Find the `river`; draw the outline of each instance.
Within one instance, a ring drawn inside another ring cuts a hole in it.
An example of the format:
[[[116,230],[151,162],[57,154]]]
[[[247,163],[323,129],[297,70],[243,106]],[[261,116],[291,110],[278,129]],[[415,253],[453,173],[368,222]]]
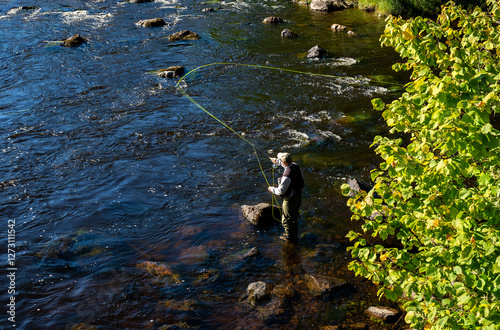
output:
[[[376,289],[347,271],[346,233],[356,227],[339,187],[350,177],[366,182],[378,159],[369,147],[375,135],[388,133],[380,114],[372,111],[370,100],[377,96],[389,101],[398,96],[391,83],[404,83],[407,78],[390,70],[399,57],[390,49],[379,46],[385,19],[357,9],[322,14],[285,0],[200,2],[192,0],[160,0],[141,4],[113,1],[44,1],[38,9],[18,10],[26,1],[0,1],[0,203],[2,266],[0,327],[22,329],[125,329],[154,329],[175,324],[180,328],[217,329],[316,329],[351,319],[362,320],[368,303],[378,303]],[[318,76],[227,64],[208,66],[189,75],[181,87],[206,109],[265,152],[259,155],[268,180],[272,180],[271,164],[264,158],[288,150],[302,169],[306,184],[299,226],[302,241],[294,248],[278,240],[281,228],[256,229],[241,216],[241,205],[272,201],[252,147],[193,104],[174,88],[177,80],[157,77],[156,70],[179,64],[189,70],[211,63],[243,63],[328,75]],[[250,283],[258,281],[293,287],[294,293],[282,315],[266,319],[240,299]],[[335,299],[311,295],[304,284],[304,274],[341,277],[355,288]],[[166,36],[185,29],[199,33],[200,40],[170,42]],[[62,47],[59,41],[78,33],[89,41],[76,48]],[[139,27],[138,20],[161,17],[168,25],[156,28]],[[307,59],[307,51],[317,44],[328,51],[323,59]],[[239,256],[254,246],[262,255],[247,262]],[[330,30],[332,23],[345,24],[358,35]],[[275,25],[261,23],[266,16],[280,16],[285,22]],[[288,27],[300,37],[284,40],[279,33]]]

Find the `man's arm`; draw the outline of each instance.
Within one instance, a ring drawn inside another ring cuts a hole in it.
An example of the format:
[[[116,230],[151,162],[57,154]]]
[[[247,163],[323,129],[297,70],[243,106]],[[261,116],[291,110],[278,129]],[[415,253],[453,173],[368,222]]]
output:
[[[286,192],[291,182],[291,179],[288,177],[281,177],[279,181],[279,183],[278,187],[268,187],[268,191],[272,192],[273,194],[281,196],[282,195]]]

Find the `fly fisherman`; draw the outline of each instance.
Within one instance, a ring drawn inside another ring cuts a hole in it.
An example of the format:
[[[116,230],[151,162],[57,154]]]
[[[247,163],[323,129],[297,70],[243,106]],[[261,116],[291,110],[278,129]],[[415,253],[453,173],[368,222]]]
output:
[[[292,162],[292,156],[288,153],[278,153],[277,158],[269,158],[274,164],[281,165],[284,169],[283,175],[278,180],[278,187],[268,187],[268,191],[276,195],[281,196],[283,200],[282,207],[282,225],[284,229],[284,235],[280,236],[280,239],[286,240],[295,243],[298,241],[298,221],[299,209],[301,205],[302,196],[302,190],[304,185],[304,181],[299,166],[295,163]]]

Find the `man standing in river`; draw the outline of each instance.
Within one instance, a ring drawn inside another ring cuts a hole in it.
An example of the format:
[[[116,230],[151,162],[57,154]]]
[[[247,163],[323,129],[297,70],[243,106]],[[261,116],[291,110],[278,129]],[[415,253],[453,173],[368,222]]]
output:
[[[278,180],[278,187],[268,187],[268,191],[276,195],[281,196],[283,200],[282,207],[282,225],[284,229],[284,235],[280,236],[281,239],[296,243],[298,240],[298,218],[302,197],[302,190],[304,186],[304,182],[300,168],[297,164],[292,162],[292,156],[288,153],[278,153],[277,158],[270,158],[273,163],[281,165],[284,169],[283,175]]]

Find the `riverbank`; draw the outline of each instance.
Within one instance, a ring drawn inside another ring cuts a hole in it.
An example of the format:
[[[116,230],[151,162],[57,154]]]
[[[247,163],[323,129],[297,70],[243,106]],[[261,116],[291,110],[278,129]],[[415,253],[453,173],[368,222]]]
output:
[[[326,8],[330,7],[332,11],[343,6],[353,6],[363,10],[372,11],[379,15],[400,15],[404,17],[427,16],[435,16],[440,12],[441,6],[445,5],[449,0],[427,0],[423,1],[405,0],[333,0],[324,1],[314,0],[294,0],[301,4],[311,6],[311,8]],[[486,5],[486,0],[475,0],[471,1],[465,0],[457,0],[456,3],[466,8],[472,8],[476,6],[485,7]],[[318,5],[318,3],[328,3],[326,4]]]

